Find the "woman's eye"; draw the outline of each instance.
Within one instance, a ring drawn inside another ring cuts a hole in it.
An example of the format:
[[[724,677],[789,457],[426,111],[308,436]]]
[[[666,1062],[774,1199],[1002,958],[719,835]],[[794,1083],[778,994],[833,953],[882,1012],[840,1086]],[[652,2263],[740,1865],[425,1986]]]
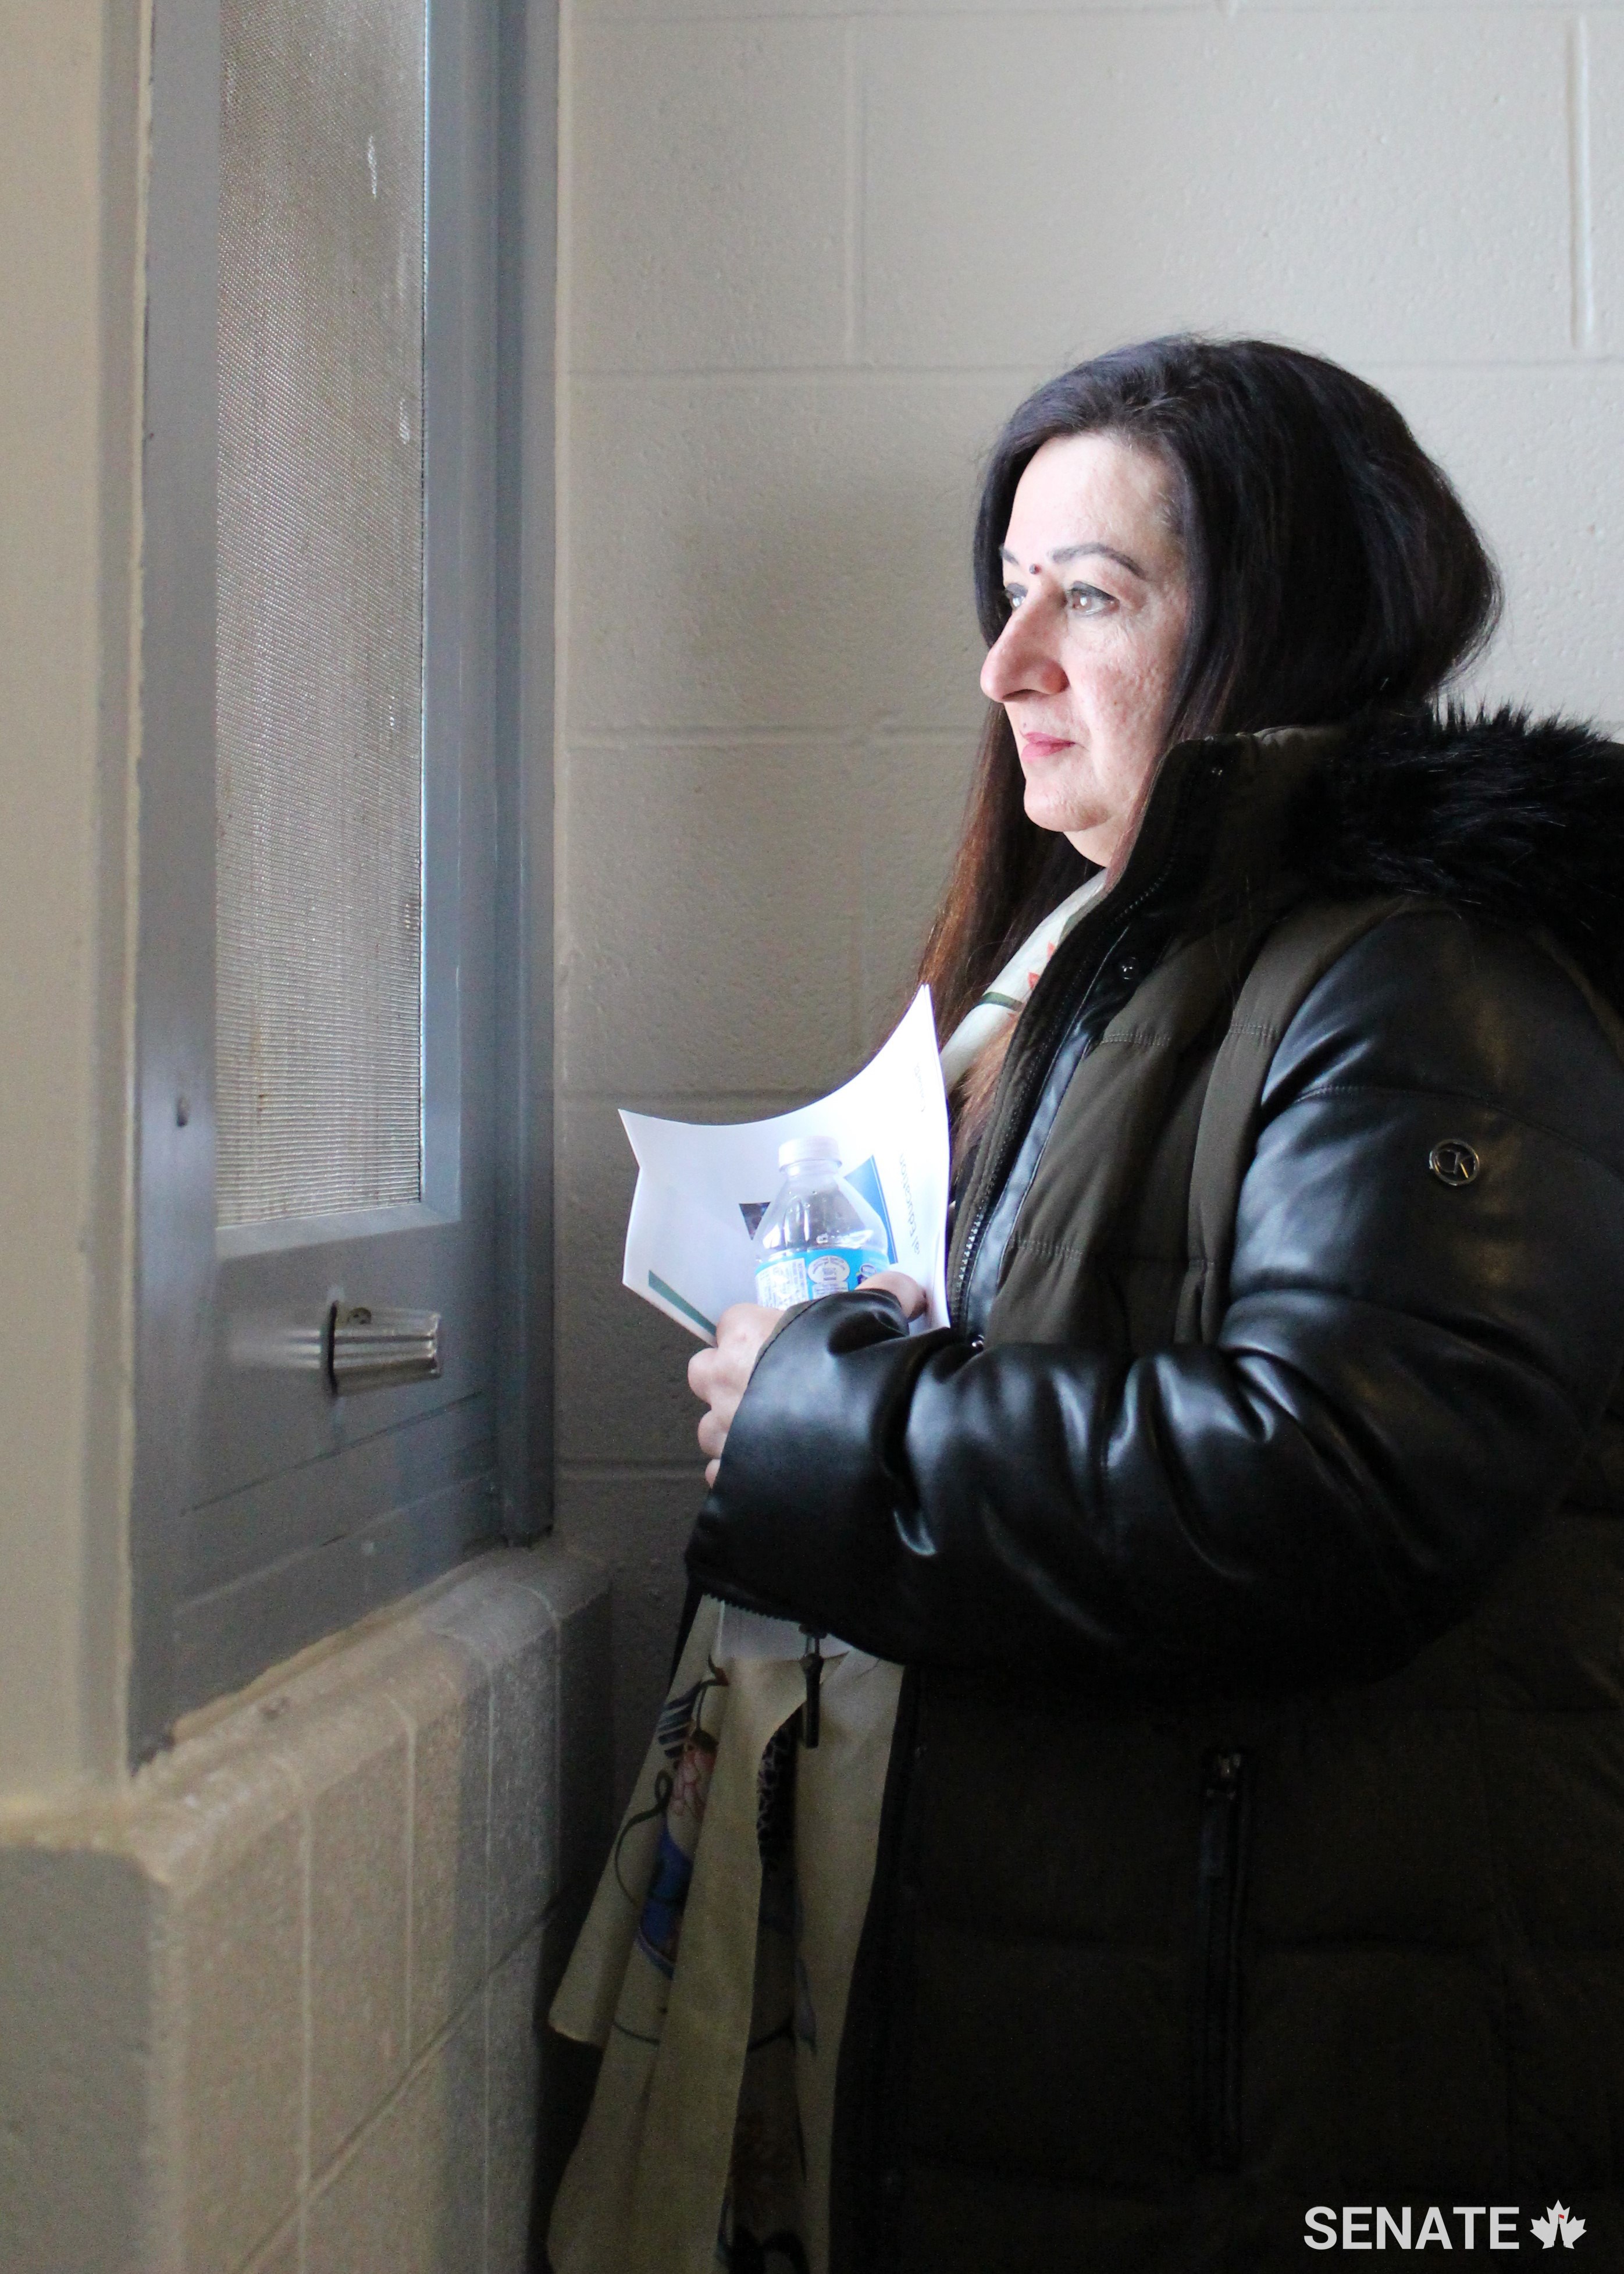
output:
[[[1011,613],[1013,614],[1026,596],[1026,587],[1005,586],[1004,591],[1004,597]]]
[[[1111,596],[1099,588],[1079,584],[1067,588],[1068,606],[1075,613],[1086,615],[1096,615],[1108,611],[1114,604]]]

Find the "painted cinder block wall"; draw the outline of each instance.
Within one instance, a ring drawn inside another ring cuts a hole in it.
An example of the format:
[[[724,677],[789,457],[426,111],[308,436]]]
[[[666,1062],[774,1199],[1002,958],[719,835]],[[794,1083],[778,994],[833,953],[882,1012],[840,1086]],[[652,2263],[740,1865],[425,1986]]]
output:
[[[1511,607],[1480,683],[1490,692],[1624,721],[1619,602],[1624,572],[1624,8],[1367,0],[932,5],[809,0],[565,0],[562,49],[559,419],[559,1522],[614,1566],[620,1778],[642,1750],[680,1593],[680,1551],[699,1496],[682,1335],[617,1286],[631,1168],[614,1106],[734,1118],[799,1101],[847,1074],[895,1014],[955,828],[980,712],[966,546],[979,456],[1026,388],[1086,352],[1177,326],[1266,332],[1332,353],[1389,390],[1455,475],[1503,563]]]
[[[123,1790],[8,1817],[0,1841],[0,2265],[6,2274],[525,2274],[534,2197],[562,2103],[537,2028],[608,1842],[607,1598],[597,1568],[548,1547],[487,1555],[201,1714]]]

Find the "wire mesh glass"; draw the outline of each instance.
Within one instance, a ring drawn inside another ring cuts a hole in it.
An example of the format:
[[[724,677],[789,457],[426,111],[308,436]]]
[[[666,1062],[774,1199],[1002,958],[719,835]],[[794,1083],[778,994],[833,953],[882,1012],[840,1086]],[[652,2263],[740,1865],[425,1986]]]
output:
[[[218,251],[217,1013],[218,1220],[227,1225],[413,1201],[421,1192],[423,444],[425,0],[224,0]]]

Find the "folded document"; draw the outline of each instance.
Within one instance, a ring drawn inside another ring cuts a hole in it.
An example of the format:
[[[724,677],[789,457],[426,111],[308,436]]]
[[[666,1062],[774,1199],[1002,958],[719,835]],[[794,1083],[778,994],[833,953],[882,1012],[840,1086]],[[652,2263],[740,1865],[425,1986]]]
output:
[[[793,1111],[750,1123],[699,1125],[620,1111],[640,1170],[625,1244],[623,1284],[697,1336],[712,1342],[718,1314],[733,1302],[755,1299],[753,1234],[781,1182],[777,1152],[786,1138],[815,1134],[831,1136],[841,1149],[842,1173],[866,1198],[886,1226],[891,1262],[916,1279],[927,1291],[929,1325],[946,1324],[945,1239],[949,1168],[947,1111],[929,989],[921,987],[899,1026],[869,1064],[838,1091]]]

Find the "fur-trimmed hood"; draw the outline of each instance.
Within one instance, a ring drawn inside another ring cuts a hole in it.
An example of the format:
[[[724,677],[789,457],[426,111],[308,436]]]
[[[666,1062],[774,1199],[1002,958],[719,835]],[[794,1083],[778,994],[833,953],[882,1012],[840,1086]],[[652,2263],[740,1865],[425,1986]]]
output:
[[[1500,920],[1545,928],[1601,994],[1624,1012],[1624,749],[1575,721],[1538,719],[1509,705],[1494,712],[1385,714],[1353,723],[1294,819],[1289,859],[1313,888],[1339,897],[1391,891],[1445,899]]]

